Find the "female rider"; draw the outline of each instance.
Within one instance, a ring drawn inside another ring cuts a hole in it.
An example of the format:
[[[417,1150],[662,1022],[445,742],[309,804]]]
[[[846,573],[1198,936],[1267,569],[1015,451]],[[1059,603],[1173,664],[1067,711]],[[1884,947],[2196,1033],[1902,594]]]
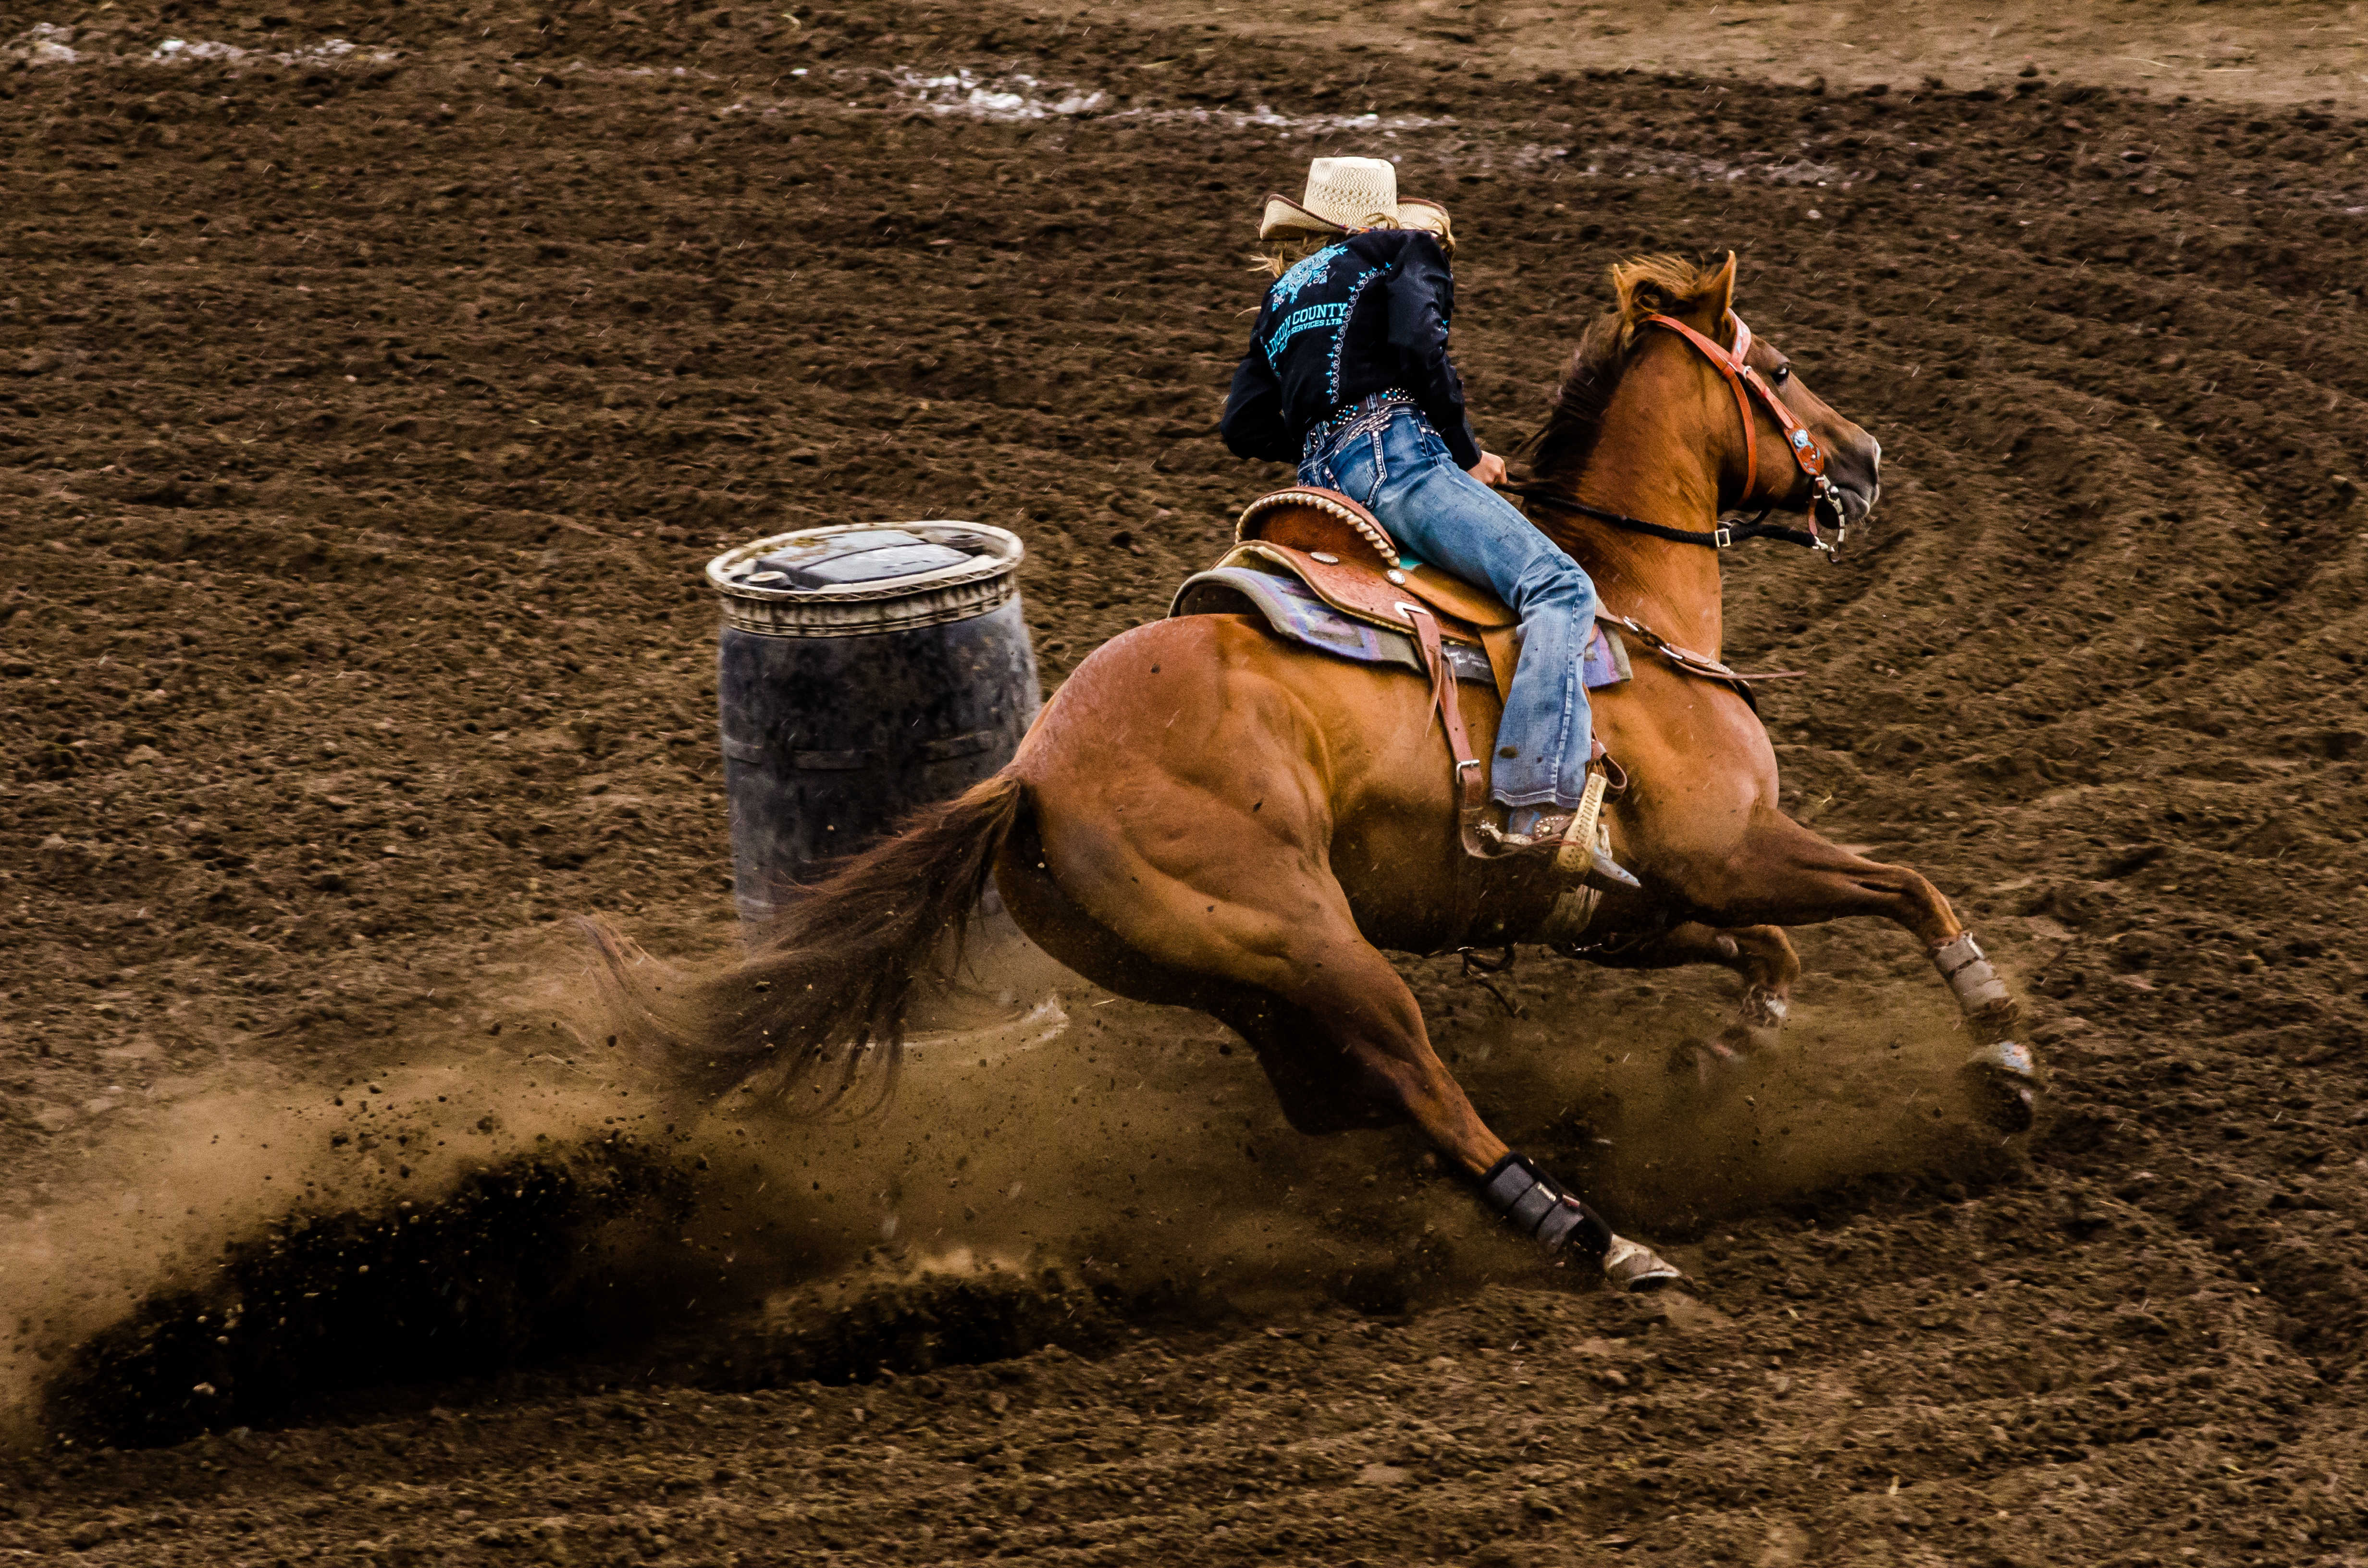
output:
[[[1302,202],[1269,196],[1259,239],[1286,242],[1262,259],[1273,275],[1220,426],[1228,449],[1240,457],[1297,462],[1299,483],[1338,491],[1366,506],[1406,551],[1459,578],[1487,586],[1520,617],[1520,651],[1500,724],[1489,785],[1506,820],[1483,825],[1497,854],[1557,849],[1583,793],[1593,742],[1582,665],[1598,606],[1586,572],[1490,487],[1505,476],[1502,459],[1479,448],[1465,414],[1460,379],[1448,355],[1453,236],[1443,207],[1396,196],[1395,165],[1373,158],[1315,158]],[[1634,879],[1599,851],[1589,879],[1600,886],[1635,888]]]

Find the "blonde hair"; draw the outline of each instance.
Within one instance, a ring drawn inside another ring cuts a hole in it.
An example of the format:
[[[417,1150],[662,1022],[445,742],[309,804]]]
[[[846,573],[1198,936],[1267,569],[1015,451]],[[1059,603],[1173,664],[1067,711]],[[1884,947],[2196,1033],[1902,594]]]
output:
[[[1279,279],[1292,265],[1346,237],[1346,231],[1328,233],[1285,236],[1264,242],[1246,256],[1250,271]],[[1441,228],[1436,230],[1409,226],[1410,232],[1429,233],[1436,239],[1448,260],[1452,263],[1457,245],[1443,211],[1440,216]]]
[[[1307,234],[1284,237],[1264,242],[1245,256],[1249,270],[1272,278],[1280,278],[1292,266],[1336,242],[1341,236]]]

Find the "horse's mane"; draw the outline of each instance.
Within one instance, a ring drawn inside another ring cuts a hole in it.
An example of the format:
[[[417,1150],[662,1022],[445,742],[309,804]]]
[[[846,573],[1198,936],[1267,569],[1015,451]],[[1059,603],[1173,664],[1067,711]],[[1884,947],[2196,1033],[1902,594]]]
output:
[[[1600,431],[1601,421],[1634,347],[1640,320],[1671,301],[1694,298],[1716,283],[1719,268],[1700,266],[1670,255],[1650,255],[1623,259],[1608,269],[1617,304],[1588,325],[1551,399],[1545,422],[1516,449],[1528,459],[1532,474],[1543,479],[1574,472],[1588,460]]]

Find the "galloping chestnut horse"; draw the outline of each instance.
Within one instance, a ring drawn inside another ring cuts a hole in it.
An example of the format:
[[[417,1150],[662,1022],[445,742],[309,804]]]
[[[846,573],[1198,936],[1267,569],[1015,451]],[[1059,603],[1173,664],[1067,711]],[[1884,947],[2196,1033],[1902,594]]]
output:
[[[990,878],[1022,930],[1070,969],[1126,997],[1206,1010],[1248,1040],[1295,1128],[1315,1132],[1410,1118],[1497,1210],[1550,1245],[1577,1245],[1631,1287],[1676,1278],[1649,1250],[1623,1240],[1488,1129],[1431,1047],[1416,1000],[1383,949],[1430,952],[1535,937],[1565,884],[1540,859],[1474,861],[1461,850],[1447,750],[1424,682],[1391,666],[1349,663],[1280,640],[1244,616],[1198,614],[1138,626],[1093,653],[1052,699],[1007,769],[846,863],[793,909],[762,951],[717,973],[677,979],[596,925],[622,1025],[690,1078],[825,1104],[855,1084],[867,1059],[893,1065],[915,979],[951,948]],[[1745,502],[1856,522],[1878,495],[1879,445],[1815,396],[1732,312],[1734,257],[1713,270],[1657,257],[1613,267],[1618,306],[1588,329],[1531,449],[1536,522],[1589,570],[1610,611],[1714,661],[1723,644],[1717,518]],[[1637,651],[1631,681],[1594,693],[1596,731],[1632,781],[1610,816],[1615,853],[1643,891],[1606,895],[1586,936],[1604,960],[1632,966],[1721,963],[1746,981],[1742,1016],[1715,1049],[1735,1054],[1772,1043],[1800,966],[1782,926],[1879,915],[1909,929],[1948,977],[1985,1048],[1965,1070],[1987,1115],[2009,1130],[2031,1119],[2031,1059],[2007,1038],[2015,1006],[1941,893],[1918,872],[1849,854],[1782,813],[1771,744],[1738,689]],[[1476,686],[1463,700],[1478,756],[1489,756],[1498,705]],[[1796,447],[1823,454],[1821,477],[1795,460]]]

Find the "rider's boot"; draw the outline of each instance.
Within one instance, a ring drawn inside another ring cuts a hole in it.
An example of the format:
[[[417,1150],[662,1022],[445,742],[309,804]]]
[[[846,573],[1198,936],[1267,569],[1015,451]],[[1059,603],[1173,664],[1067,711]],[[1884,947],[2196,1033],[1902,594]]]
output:
[[[1477,825],[1477,836],[1487,858],[1546,852],[1554,855],[1558,870],[1602,892],[1641,892],[1639,881],[1611,858],[1599,832],[1604,803],[1626,794],[1629,781],[1625,771],[1609,756],[1600,738],[1594,738],[1581,804],[1571,811],[1554,806],[1501,807],[1503,821],[1486,816]]]
[[[1597,845],[1577,843],[1570,836],[1579,825],[1579,812],[1546,807],[1508,807],[1503,825],[1485,819],[1480,827],[1482,840],[1490,846],[1492,858],[1525,854],[1560,854],[1575,849],[1586,858],[1580,880],[1602,891],[1642,891],[1640,882]]]

